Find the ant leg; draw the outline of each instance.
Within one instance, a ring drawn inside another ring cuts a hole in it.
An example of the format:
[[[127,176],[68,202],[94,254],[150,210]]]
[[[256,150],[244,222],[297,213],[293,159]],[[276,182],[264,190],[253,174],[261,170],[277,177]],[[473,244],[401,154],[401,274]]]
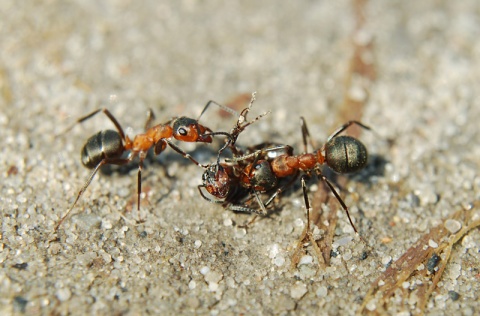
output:
[[[208,133],[202,134],[202,137],[211,136],[215,136],[219,135],[226,136],[227,138],[224,145],[222,146],[218,152],[217,157],[217,162],[215,163],[219,164],[220,162],[220,157],[223,151],[231,145],[234,141],[231,134],[230,134],[226,132],[210,132],[212,133]]]
[[[360,235],[359,234],[351,218],[349,213],[348,208],[334,187],[326,177],[318,171],[317,172],[317,176],[321,178],[329,187],[332,192],[341,205],[342,207],[345,211],[347,215],[349,221],[356,234]]]
[[[64,221],[68,216],[75,206],[83,194],[90,184],[94,177],[98,171],[102,166],[107,164],[122,165],[126,164],[133,160],[135,156],[131,155],[132,156],[124,159],[118,158],[107,158],[103,159],[100,163],[99,162],[79,192],[74,202],[67,212],[60,220],[56,226],[54,230],[55,231],[57,231],[59,227]]]
[[[198,166],[202,167],[203,168],[208,168],[208,165],[205,165],[201,164],[190,155],[184,151],[179,147],[170,141],[166,139],[163,140],[174,150],[178,153],[182,155],[183,157],[188,159]]]
[[[155,115],[152,109],[150,107],[149,110],[147,112],[147,119],[145,123],[145,131],[146,131],[151,128],[152,123],[155,118]]]
[[[247,160],[253,157],[265,157],[266,153],[278,151],[277,156],[285,154],[291,155],[293,154],[291,154],[293,150],[291,146],[287,145],[276,145],[278,146],[271,147],[269,148],[256,150],[255,152],[248,154],[225,159],[226,162],[231,162],[233,163],[241,161]]]
[[[259,195],[258,191],[254,191],[253,193],[256,199],[258,205],[260,206],[261,210],[262,211],[256,211],[255,213],[260,215],[262,216],[266,216],[268,213],[267,209],[266,209],[265,205],[261,199],[260,195]]]
[[[306,209],[307,221],[307,231],[311,230],[310,229],[310,215],[311,207],[308,196],[307,192],[306,181],[305,179],[306,177],[304,174],[301,178],[302,187],[305,205]]]
[[[233,140],[234,140],[232,145],[234,145],[239,135],[245,128],[259,120],[261,118],[269,114],[271,112],[269,111],[265,112],[261,114],[254,119],[249,122],[245,123],[247,119],[247,116],[253,104],[256,99],[256,92],[254,92],[253,91],[251,100],[247,108],[243,109],[240,114],[237,120],[237,122],[235,126],[230,133],[232,136]]]
[[[307,124],[304,118],[305,117],[300,117],[301,123],[302,138],[303,140],[304,152],[302,153],[306,153],[308,152],[308,148],[307,139],[308,138],[311,147],[313,148],[317,148],[316,144],[315,143],[311,137],[308,129]]]
[[[276,190],[269,198],[265,203],[265,205],[267,208],[269,204],[280,194],[286,189],[291,186],[293,185],[298,178],[299,174],[299,172],[296,172],[296,173],[289,182]]]
[[[238,119],[237,122],[236,126],[239,127],[240,125],[241,124],[246,121],[247,117],[248,114],[252,107],[254,102],[256,99],[256,92],[253,92],[252,95],[251,99],[247,108],[243,109],[240,114]]]
[[[73,127],[79,123],[81,123],[91,118],[100,112],[103,112],[112,122],[114,124],[122,139],[125,140],[125,134],[120,124],[107,108],[100,108],[85,116],[80,118],[69,127],[66,129],[60,134],[58,135],[64,134],[72,129],[73,129]]]
[[[371,131],[371,128],[365,125],[358,121],[353,120],[347,122],[341,126],[336,130],[328,137],[327,142],[331,140],[331,139],[335,137],[342,132],[352,125],[357,125],[363,128],[364,129]]]
[[[145,158],[146,154],[142,153],[140,156],[139,161],[139,166],[137,180],[137,210],[140,211],[140,207],[141,189],[141,182],[142,184],[141,174],[143,167],[143,161]]]
[[[267,215],[261,212],[261,211],[244,206],[240,205],[233,204],[229,204],[226,208],[228,208],[228,210],[236,212],[251,213],[263,216]]]
[[[295,252],[293,259],[298,256],[300,250],[303,249],[304,241],[308,238],[316,254],[318,261],[319,265],[323,266],[326,264],[325,259],[319,246],[317,242],[314,237],[310,227],[310,215],[312,208],[308,196],[307,188],[306,183],[307,175],[302,175],[301,180],[305,207],[306,209],[307,223],[303,232],[299,240],[298,239],[297,249]],[[295,267],[298,263],[298,260],[295,261],[291,260]]]
[[[205,188],[205,185],[198,185],[197,187],[201,196],[207,201],[211,203],[220,204],[222,204],[226,201],[220,200],[215,200],[208,197],[205,194],[202,190],[201,188]]]

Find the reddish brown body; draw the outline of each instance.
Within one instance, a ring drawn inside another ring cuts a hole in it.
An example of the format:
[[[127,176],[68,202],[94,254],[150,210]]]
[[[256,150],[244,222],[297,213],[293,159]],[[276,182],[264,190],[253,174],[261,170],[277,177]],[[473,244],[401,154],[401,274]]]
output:
[[[313,153],[308,153],[294,156],[282,155],[274,159],[271,163],[272,170],[277,177],[287,177],[299,171],[297,170],[307,171],[313,169],[317,163],[322,164],[324,163],[325,159],[320,150]]]

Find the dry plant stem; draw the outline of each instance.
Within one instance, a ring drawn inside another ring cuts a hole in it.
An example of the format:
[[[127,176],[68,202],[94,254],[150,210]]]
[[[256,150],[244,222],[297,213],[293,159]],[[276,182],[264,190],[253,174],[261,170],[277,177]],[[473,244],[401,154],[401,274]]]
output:
[[[363,110],[368,101],[369,91],[376,77],[376,70],[374,61],[371,59],[366,59],[365,56],[374,56],[374,49],[373,40],[361,42],[356,39],[357,35],[366,31],[368,21],[365,13],[368,2],[367,0],[353,0],[352,3],[355,22],[355,28],[351,37],[353,52],[349,62],[349,68],[345,80],[344,100],[340,107],[337,124],[351,120],[360,120],[363,114]],[[358,89],[362,89],[365,94],[363,100],[352,96],[351,92],[353,88]],[[360,135],[360,128],[354,127],[351,133],[352,136],[358,138]]]
[[[443,222],[439,225],[430,230],[430,232],[421,237],[414,247],[410,248],[379,277],[371,284],[371,287],[365,298],[360,310],[361,313],[372,314],[382,314],[387,312],[388,308],[387,304],[390,297],[396,294],[396,289],[402,289],[402,284],[414,274],[429,278],[431,282],[423,282],[424,285],[419,287],[417,294],[418,298],[418,314],[422,315],[426,306],[427,301],[439,282],[450,257],[453,245],[472,229],[480,226],[480,218],[476,218],[474,215],[478,216],[478,210],[480,202],[475,202],[472,207],[466,209],[462,209],[456,212],[447,219],[454,219],[462,222],[462,229],[454,234],[450,233],[444,226]],[[422,264],[426,264],[433,254],[435,253],[442,258],[438,266],[438,270],[433,274],[427,273],[427,269],[423,269],[418,273],[416,273],[418,267]],[[366,305],[373,299],[377,299],[376,310],[372,311],[365,310]],[[431,239],[440,246],[433,248],[428,246]],[[404,302],[410,292],[406,291],[402,291],[403,298]],[[379,285],[380,280],[385,284]]]

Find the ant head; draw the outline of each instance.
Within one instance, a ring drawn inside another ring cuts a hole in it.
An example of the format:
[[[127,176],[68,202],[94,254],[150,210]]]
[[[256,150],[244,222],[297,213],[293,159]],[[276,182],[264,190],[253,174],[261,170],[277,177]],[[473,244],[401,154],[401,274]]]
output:
[[[178,140],[188,142],[200,142],[211,143],[212,139],[211,135],[204,135],[208,133],[212,133],[210,129],[204,126],[199,124],[198,121],[187,117],[180,117],[173,122],[173,137]]]
[[[230,178],[228,174],[223,167],[219,164],[214,164],[209,166],[205,171],[202,176],[203,185],[207,191],[212,195],[216,197],[221,199],[226,197],[230,189]]]
[[[360,141],[350,136],[337,136],[328,141],[325,146],[325,157],[327,165],[336,172],[342,174],[359,171],[365,167],[367,163],[368,155],[366,148]]]

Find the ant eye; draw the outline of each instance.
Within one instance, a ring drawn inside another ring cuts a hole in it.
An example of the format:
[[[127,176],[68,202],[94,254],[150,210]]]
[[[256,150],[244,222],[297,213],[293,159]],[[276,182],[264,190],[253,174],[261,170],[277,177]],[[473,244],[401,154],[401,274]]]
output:
[[[186,136],[188,134],[186,129],[182,127],[177,130],[178,134],[180,134],[182,136]]]

